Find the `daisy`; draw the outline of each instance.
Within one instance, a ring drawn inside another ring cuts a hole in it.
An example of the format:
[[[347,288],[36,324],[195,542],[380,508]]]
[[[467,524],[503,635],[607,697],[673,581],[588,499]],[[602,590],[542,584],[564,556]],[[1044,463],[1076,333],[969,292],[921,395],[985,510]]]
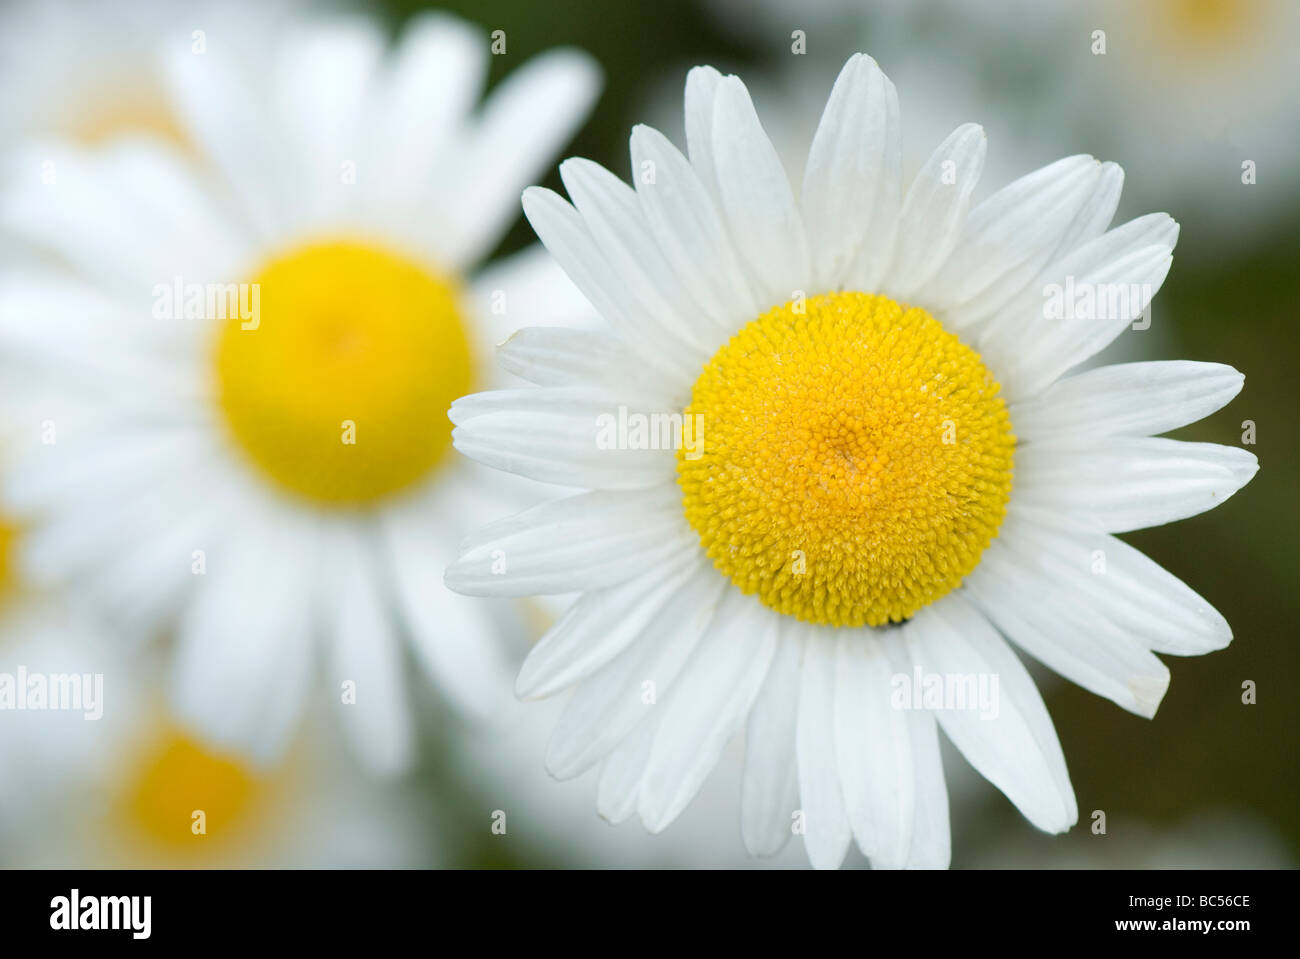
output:
[[[637,126],[630,137],[634,187],[580,158],[560,166],[573,206],[542,188],[525,191],[524,211],[544,243],[608,322],[605,330],[522,329],[499,350],[501,364],[537,386],[474,394],[452,405],[455,447],[491,467],[587,490],[490,525],[467,540],[445,579],[455,590],[488,597],[582,590],[583,595],[534,648],[517,679],[517,694],[534,699],[576,687],[548,747],[547,766],[560,779],[599,765],[598,811],[615,822],[637,813],[651,832],[665,828],[690,802],[729,739],[744,727],[746,758],[740,817],[746,846],[763,855],[800,832],[813,865],[836,867],[854,841],[875,866],[946,866],[951,846],[937,728],[1039,828],[1060,833],[1077,821],[1077,807],[1059,742],[1040,696],[1010,642],[1071,680],[1141,716],[1153,716],[1170,678],[1156,652],[1191,656],[1223,647],[1231,637],[1226,621],[1191,589],[1112,535],[1189,516],[1221,503],[1255,474],[1256,458],[1239,449],[1151,437],[1209,414],[1239,392],[1243,377],[1226,365],[1186,362],[1133,363],[1066,375],[1134,321],[1168,273],[1178,224],[1158,213],[1109,229],[1122,177],[1116,165],[1074,155],[1022,177],[968,210],[986,148],[980,126],[959,126],[902,188],[896,91],[871,58],[856,54],[839,75],[813,141],[797,198],[739,80],[703,66],[688,74],[685,104],[688,160],[659,131]]]
[[[194,0],[179,3],[174,0],[14,0],[0,14],[0,87],[6,92],[0,103],[0,139],[47,134],[86,144],[103,143],[124,134],[148,132],[182,145],[187,137],[165,91],[155,49],[160,41],[204,51],[209,41],[254,68],[269,70],[272,38],[306,6],[295,0]]]
[[[127,657],[91,629],[29,630],[35,620],[6,622],[0,656],[0,675],[99,677],[98,715],[88,720],[84,710],[0,710],[0,858],[6,867],[152,868],[349,867],[418,866],[437,851],[407,799],[357,774],[347,755],[321,735],[301,735],[282,761],[267,769],[204,743],[181,725],[157,696],[160,662],[154,657]]]
[[[520,623],[513,607],[484,608],[442,588],[440,576],[465,530],[520,498],[521,488],[455,456],[444,411],[455,396],[492,381],[491,346],[519,326],[571,312],[582,299],[539,247],[473,273],[517,215],[517,193],[569,138],[597,94],[598,68],[581,53],[557,49],[514,70],[477,109],[488,64],[488,33],[447,15],[412,19],[390,56],[377,26],[365,20],[327,19],[301,25],[281,38],[269,79],[254,83],[213,34],[203,55],[169,42],[162,54],[166,96],[206,165],[200,169],[155,139],[121,138],[94,152],[49,139],[24,145],[0,201],[1,223],[18,240],[60,258],[62,270],[11,271],[0,280],[0,355],[25,379],[14,409],[28,412],[3,485],[9,509],[30,525],[18,559],[33,582],[64,584],[113,616],[121,633],[142,638],[175,634],[171,700],[177,717],[217,746],[270,760],[281,752],[309,694],[329,697],[364,758],[379,771],[402,769],[413,748],[403,682],[403,638],[455,706],[490,716],[508,674],[497,631]]]

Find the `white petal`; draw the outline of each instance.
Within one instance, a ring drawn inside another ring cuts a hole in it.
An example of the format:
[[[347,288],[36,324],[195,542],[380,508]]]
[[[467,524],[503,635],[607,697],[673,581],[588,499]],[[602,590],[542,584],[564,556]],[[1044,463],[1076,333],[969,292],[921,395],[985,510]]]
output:
[[[455,248],[446,251],[453,267],[475,262],[492,247],[517,216],[519,192],[531,183],[573,135],[593,104],[602,82],[599,68],[589,56],[577,50],[554,49],[533,58],[494,88],[477,123],[466,134],[466,141],[449,153],[446,164],[437,173],[455,186],[439,203],[441,219],[455,226]]]
[[[408,711],[401,647],[389,611],[381,596],[381,584],[376,581],[377,556],[370,529],[337,529],[326,554],[327,575],[331,576],[331,586],[326,598],[335,605],[332,613],[324,617],[331,653],[333,689],[338,691],[345,682],[355,683],[355,701],[341,705],[335,700],[344,728],[365,765],[376,773],[391,775],[402,771],[410,764],[415,740]]]
[[[722,218],[710,194],[689,162],[659,131],[640,124],[633,129],[630,142],[636,192],[641,203],[644,218],[680,284],[715,328],[737,329],[760,312]]]
[[[597,811],[601,817],[614,824],[623,822],[636,811],[641,783],[659,725],[661,712],[654,709],[610,754],[602,765],[597,790]]]
[[[1046,558],[1012,531],[991,545],[981,558],[979,568],[967,580],[967,591],[998,629],[1018,646],[1066,678],[1136,714],[1149,718],[1155,714],[1169,684],[1169,670],[1134,636],[1125,632],[1105,616],[1105,609],[1093,606],[1070,588],[1072,581],[1050,575]],[[1010,544],[1016,543],[1021,547],[1014,551]]]
[[[845,809],[860,850],[879,868],[902,868],[906,863],[911,844],[915,800],[910,733],[906,710],[895,708],[891,698],[893,677],[900,672],[906,676],[910,663],[893,663],[882,639],[869,630],[840,630],[836,646],[834,702],[835,749]]]
[[[660,348],[702,358],[710,355],[732,330],[707,323],[676,280],[647,225],[636,192],[603,167],[588,160],[577,158],[562,162],[560,173],[574,204],[613,273],[612,279],[622,290],[623,302],[644,334],[661,343]]]
[[[109,450],[70,431],[59,433],[59,443],[38,447],[41,452],[19,459],[9,470],[6,508],[18,515],[26,514],[41,519],[19,539],[18,558],[25,578],[36,584],[50,584],[76,577],[88,591],[111,590],[112,580],[128,571],[119,565],[137,552],[123,544],[150,544],[171,538],[178,526],[195,535],[212,531],[210,505],[213,501],[229,510],[235,501],[221,485],[207,482],[219,465],[207,437],[196,431],[170,437],[170,443],[159,443],[156,434],[105,429],[103,436]],[[171,557],[169,574],[147,585],[143,606],[165,601],[180,572],[193,584],[189,556],[195,548],[207,548],[211,538],[183,543]],[[114,607],[136,607],[136,596],[104,593]],[[59,422],[62,431],[70,424]]]
[[[655,619],[687,580],[699,572],[698,555],[687,552],[650,567],[641,575],[615,586],[585,593],[535,645],[524,662],[515,685],[516,695],[523,699],[543,698],[564,690],[594,673],[635,642],[642,633],[653,626]]]
[[[431,182],[434,162],[443,150],[456,148],[455,133],[465,121],[482,92],[488,68],[488,46],[477,27],[446,13],[425,11],[413,16],[404,28],[370,104],[374,114],[369,119],[374,156],[366,172],[377,202],[409,208],[399,200],[411,185]],[[429,230],[425,242],[437,248],[439,230]]]
[[[944,323],[954,330],[962,330],[990,315],[1025,287],[1053,257],[1061,240],[1090,196],[1100,175],[1100,164],[1090,156],[1067,157],[1022,177],[992,195],[970,211],[953,254],[926,290],[933,290],[925,305],[943,311]]]
[[[1259,468],[1255,455],[1242,449],[1206,443],[1193,443],[1161,438],[1110,437],[1078,449],[1061,449],[1027,445],[1016,452],[1016,505],[1083,522],[1106,532],[1126,532],[1186,518],[1216,507],[1245,485]]]
[[[669,691],[707,626],[711,623],[727,580],[713,571],[700,553],[686,579],[624,650],[582,682],[568,702],[552,736],[547,751],[547,769],[560,780],[576,776],[609,752],[639,724],[662,696]],[[647,701],[646,692],[653,689],[654,697]]]
[[[570,278],[618,335],[639,348],[648,364],[658,367],[679,387],[688,388],[697,372],[698,365],[671,351],[659,351],[653,341],[652,333],[638,320],[635,306],[618,283],[613,270],[578,211],[552,191],[534,187],[524,191],[522,202],[525,215],[541,240]]]
[[[716,763],[727,741],[741,727],[764,681],[776,647],[779,618],[751,596],[728,589],[713,626],[658,709],[663,711],[640,786],[637,809],[646,828],[655,833],[667,827],[693,798]]]
[[[460,558],[448,568],[444,580],[451,589],[472,595],[525,596],[540,593],[564,593],[612,586],[642,572],[694,543],[694,535],[681,515],[679,491],[671,484],[652,491],[624,492],[597,491],[547,502],[484,527],[464,541]]]
[[[720,200],[733,242],[747,267],[750,284],[758,296],[760,312],[793,299],[799,290],[808,295],[809,255],[803,224],[788,178],[772,144],[759,121],[747,89],[737,77],[723,77],[716,92],[712,146]]]
[[[912,749],[915,792],[915,804],[912,840],[907,857],[907,868],[947,869],[951,860],[951,840],[947,786],[945,782],[938,738],[938,727],[930,711],[913,709],[908,712],[908,725]]]
[[[33,584],[68,575],[70,563],[86,563],[77,573],[77,591],[97,607],[121,634],[147,642],[157,638],[174,617],[194,586],[194,550],[208,548],[222,540],[231,516],[244,509],[239,490],[222,483],[204,484],[204,478],[218,471],[212,459],[198,459],[189,470],[176,470],[165,483],[150,486],[138,502],[101,486],[93,498],[86,490],[79,496],[88,512],[63,507],[23,538],[27,548],[24,578]],[[95,535],[95,514],[114,517],[114,524]],[[66,527],[71,536],[63,550],[50,545]]]
[[[511,667],[507,663],[499,636],[501,632],[492,603],[455,594],[441,584],[452,520],[466,518],[441,515],[424,516],[412,509],[394,508],[381,515],[396,597],[420,664],[452,703],[478,719],[495,716],[509,701]]]
[[[962,223],[966,216],[970,198],[982,172],[987,148],[987,136],[978,124],[964,124],[956,129],[934,152],[914,179],[903,202],[893,260],[882,288],[893,298],[910,302],[943,264],[957,243]]]
[[[718,198],[718,185],[713,153],[714,106],[717,90],[723,76],[711,66],[696,66],[688,72],[685,88],[684,113],[686,137],[689,160],[713,198]]]
[[[497,352],[498,363],[510,373],[541,386],[589,385],[612,390],[627,387],[639,393],[661,395],[666,404],[675,399],[666,389],[660,378],[645,369],[638,354],[619,338],[593,330],[539,327],[528,327],[520,330],[501,345]]]
[[[1059,241],[1055,258],[1067,255],[1072,251],[1104,233],[1112,220],[1119,203],[1124,179],[1123,170],[1116,163],[1108,161],[1101,164],[1097,180],[1074,220]]]
[[[1037,828],[1054,833],[1064,832],[1077,821],[1077,806],[1057,736],[1038,692],[1022,664],[984,618],[964,601],[959,593],[953,593],[917,614],[905,628],[910,656],[924,674],[958,677],[987,677],[987,682],[998,681],[997,716],[985,717],[976,709],[944,708],[935,715],[950,740],[982,775],[999,788]]]
[[[1064,526],[1060,522],[1013,507],[999,536],[1019,554],[1032,557],[1032,565],[1048,572],[1075,595],[1074,602],[1087,606],[1097,617],[1109,620],[1153,651],[1178,655],[1199,655],[1227,646],[1232,637],[1230,626],[1219,612],[1180,580],[1134,548],[1109,534]]]
[[[212,445],[208,438],[191,431],[161,431],[166,442],[159,442],[159,430],[112,428],[110,423],[94,422],[89,429],[63,429],[54,434],[58,442],[31,447],[4,475],[4,493],[8,509],[23,513],[67,508],[86,498],[88,491],[107,490],[118,496],[150,488],[150,478],[195,467],[208,467],[212,461]]]
[[[1011,407],[1010,413],[1018,439],[1036,444],[1077,445],[1111,435],[1151,436],[1190,424],[1220,409],[1241,391],[1245,376],[1225,364],[1184,361],[1153,361],[1121,364],[1096,368],[1059,380],[1038,396]]]
[[[454,402],[448,415],[455,424],[452,443],[461,453],[488,466],[552,484],[607,489],[643,489],[671,481],[675,471],[676,457],[671,443],[680,442],[680,433],[673,434],[670,419],[645,420],[666,426],[665,430],[653,430],[658,449],[616,448],[634,445],[631,432],[618,436],[620,416],[676,417],[680,428],[680,413],[652,402],[588,387],[569,387],[490,391],[463,397]]]
[[[337,18],[313,22],[287,38],[277,52],[275,69],[268,82],[272,116],[291,149],[294,180],[292,188],[303,201],[298,213],[312,226],[329,223],[357,207],[356,183],[342,175],[345,163],[360,164],[366,108],[385,48],[383,35],[375,24],[364,18]],[[373,171],[356,169],[356,182],[364,181]]]
[[[311,671],[312,610],[317,576],[312,530],[301,521],[268,511],[262,516],[245,516],[243,529],[222,545],[208,552],[206,577],[177,627],[178,644],[173,665],[171,704],[176,716],[216,745],[243,752],[266,764],[282,756],[302,707]]]
[[[496,259],[474,277],[469,294],[483,339],[485,357],[490,358],[498,346],[522,328],[553,327],[593,330],[604,326],[596,310],[565,273],[553,256],[540,244],[534,244],[521,251]]]
[[[819,292],[847,281],[848,289],[878,289],[889,261],[901,201],[899,111],[896,90],[871,57],[856,53],[845,65],[835,83],[811,145],[801,193],[801,206]]]
[[[49,143],[25,146],[17,160],[25,174],[0,196],[0,213],[5,229],[24,241],[57,254],[85,276],[118,295],[143,317],[158,307],[158,292],[169,292],[176,276],[186,283],[236,283],[244,279],[243,236],[174,152],[148,140],[128,140],[89,153]],[[47,162],[54,179],[48,183],[39,182],[37,173]],[[176,326],[194,322],[171,316],[165,321]],[[155,319],[154,330],[163,326]]]
[[[256,89],[236,58],[215,48],[198,57],[186,47],[169,49],[164,64],[174,108],[187,132],[228,185],[244,219],[268,243],[298,224],[302,210],[295,205],[301,198],[301,184],[296,181],[297,171],[289,158],[296,155],[286,131],[272,119],[265,96]]]
[[[783,628],[767,678],[752,708],[746,729],[746,745],[741,802],[741,828],[745,846],[753,856],[770,856],[778,852],[790,838],[800,801],[796,743],[802,652],[798,632]]]
[[[833,629],[805,628],[797,732],[797,761],[806,850],[814,868],[839,868],[853,839],[837,762],[835,736],[836,728],[835,705],[836,636]]]
[[[1030,290],[1002,314],[1005,324],[1000,328],[991,324],[980,336],[979,343],[996,367],[1009,394],[1016,399],[1035,395],[1067,370],[1100,351],[1141,315],[1161,286],[1172,264],[1172,252],[1179,226],[1165,214],[1153,214],[1124,224],[1083,246],[1051,269],[1052,282]],[[1092,307],[1084,300],[1068,304],[1072,289],[1077,297],[1092,293]]]

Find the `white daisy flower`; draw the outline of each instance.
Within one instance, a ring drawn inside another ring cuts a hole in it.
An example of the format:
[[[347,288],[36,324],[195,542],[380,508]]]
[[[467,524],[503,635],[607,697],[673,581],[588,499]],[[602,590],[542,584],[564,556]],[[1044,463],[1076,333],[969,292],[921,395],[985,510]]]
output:
[[[125,656],[84,624],[77,630],[67,616],[34,616],[31,609],[0,624],[0,687],[7,678],[22,678],[28,691],[24,699],[0,710],[0,860],[8,868],[89,868],[414,867],[437,855],[436,837],[428,835],[410,799],[357,775],[347,756],[321,735],[300,736],[283,760],[270,768],[257,767],[236,755],[208,746],[177,722],[157,696],[159,663],[153,658]],[[36,707],[37,687],[49,690]]]
[[[1058,740],[1039,694],[1008,641],[1078,684],[1144,717],[1154,715],[1170,676],[1155,653],[1199,655],[1229,643],[1230,627],[1199,595],[1112,535],[1189,516],[1221,503],[1255,474],[1255,456],[1238,449],[1152,437],[1207,415],[1240,391],[1242,375],[1218,363],[1134,363],[1065,375],[1112,340],[1141,313],[1169,270],[1178,224],[1158,213],[1109,229],[1122,178],[1116,165],[1074,155],[1030,174],[966,209],[986,153],[983,130],[968,123],[952,133],[903,188],[897,94],[872,59],[855,55],[830,92],[797,198],[740,80],[700,66],[686,80],[687,159],[659,131],[637,126],[630,137],[634,188],[585,159],[560,166],[573,205],[541,188],[525,192],[524,209],[539,236],[608,322],[606,331],[523,329],[498,352],[504,366],[537,386],[465,396],[452,407],[455,447],[488,465],[548,482],[591,489],[493,524],[467,540],[445,579],[455,590],[488,597],[582,590],[583,596],[530,653],[516,684],[522,698],[545,697],[576,686],[548,749],[548,768],[561,779],[600,764],[597,809],[614,822],[636,813],[651,831],[661,830],[686,808],[730,737],[745,727],[747,763],[741,805],[742,834],[752,853],[770,853],[797,831],[814,865],[837,866],[854,840],[876,866],[946,866],[951,848],[937,728],[1040,829],[1060,833],[1077,821],[1077,807]]]
[[[367,761],[380,770],[402,769],[411,754],[412,732],[405,704],[402,636],[453,703],[490,716],[510,669],[495,636],[519,617],[512,607],[487,609],[443,588],[440,575],[465,530],[519,498],[522,487],[454,456],[445,411],[454,397],[491,381],[491,346],[519,326],[571,313],[583,299],[539,246],[472,274],[517,215],[517,194],[567,141],[597,95],[598,69],[580,52],[554,50],[513,71],[477,110],[492,43],[487,32],[445,15],[413,19],[390,56],[379,28],[364,20],[321,20],[284,35],[267,82],[252,84],[212,35],[205,54],[169,44],[163,65],[168,100],[215,175],[209,180],[156,140],[122,139],[92,153],[50,140],[23,147],[0,203],[3,226],[27,245],[55,253],[70,269],[10,273],[0,280],[0,333],[6,362],[27,376],[16,409],[29,412],[4,485],[8,507],[31,524],[20,559],[33,582],[65,584],[112,614],[123,631],[145,638],[173,625],[177,647],[171,702],[179,718],[223,746],[271,760],[281,751],[312,688],[317,639],[323,644],[324,688]]]
[[[166,93],[154,48],[163,40],[204,51],[209,40],[247,65],[268,70],[275,33],[303,13],[306,3],[290,0],[14,0],[0,15],[0,139],[39,135],[57,136],[84,144],[103,143],[123,134],[147,132],[183,144],[186,135]]]

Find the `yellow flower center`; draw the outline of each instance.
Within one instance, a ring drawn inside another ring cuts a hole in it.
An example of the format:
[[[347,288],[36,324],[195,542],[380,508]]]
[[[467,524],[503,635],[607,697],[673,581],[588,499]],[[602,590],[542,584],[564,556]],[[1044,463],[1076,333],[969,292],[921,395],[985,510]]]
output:
[[[239,309],[228,309],[215,354],[219,402],[229,428],[248,458],[279,486],[316,502],[341,506],[368,504],[408,487],[428,474],[450,449],[450,426],[445,413],[452,400],[471,391],[472,356],[460,312],[458,287],[399,254],[356,242],[329,242],[306,246],[269,262],[239,295]]]
[[[1010,493],[1015,440],[998,385],[977,355],[923,310],[870,294],[843,291],[778,306],[747,325],[714,355],[695,384],[686,417],[705,439],[701,447],[679,449],[678,474],[687,518],[716,567],[738,587],[775,610],[807,622],[845,626],[874,626],[901,621],[958,586],[996,534]]]
[[[173,847],[191,843],[224,839],[242,826],[259,792],[259,780],[235,759],[209,752],[182,733],[172,730],[160,739],[140,760],[129,776],[129,781],[122,797],[122,811],[132,831],[160,844]]]

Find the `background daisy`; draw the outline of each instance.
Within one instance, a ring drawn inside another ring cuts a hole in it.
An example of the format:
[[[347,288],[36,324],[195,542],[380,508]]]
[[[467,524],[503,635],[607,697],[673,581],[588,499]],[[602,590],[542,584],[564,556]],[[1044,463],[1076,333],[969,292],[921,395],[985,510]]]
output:
[[[518,191],[571,135],[597,94],[598,70],[588,57],[554,50],[514,70],[477,109],[492,44],[488,32],[446,15],[429,15],[409,22],[390,54],[378,25],[357,18],[304,21],[282,35],[264,87],[254,83],[214,30],[203,52],[171,37],[159,45],[165,93],[202,166],[151,138],[119,139],[93,152],[51,139],[31,142],[16,152],[0,215],[13,237],[62,261],[65,269],[11,270],[0,284],[6,358],[25,373],[33,391],[16,399],[22,410],[39,412],[24,424],[8,470],[6,496],[15,513],[33,519],[21,559],[37,583],[71,583],[134,639],[174,628],[177,645],[170,700],[177,714],[218,746],[270,759],[280,755],[312,691],[328,690],[342,724],[372,768],[395,771],[410,762],[413,738],[405,699],[404,638],[446,695],[465,709],[489,716],[506,687],[499,634],[524,628],[518,614],[471,605],[438,586],[441,569],[470,518],[518,495],[516,487],[478,478],[451,454],[444,411],[453,397],[488,376],[491,346],[517,325],[575,313],[571,287],[538,252],[526,251],[468,278],[515,216]]]
[[[160,38],[205,50],[208,34],[249,69],[266,71],[275,36],[292,18],[300,17],[308,5],[290,0],[176,3],[165,0],[14,0],[0,12],[0,140],[12,142],[26,136],[47,134],[86,144],[101,143],[124,134],[152,133],[183,146],[186,135],[164,90],[155,52]]]
[[[829,64],[864,45],[882,51],[882,66],[918,100],[917,131],[931,142],[954,124],[979,114],[999,149],[990,151],[989,172],[1001,175],[1049,161],[1055,153],[1087,149],[1104,151],[1130,173],[1130,200],[1140,208],[1165,208],[1188,224],[1231,233],[1239,243],[1277,237],[1300,207],[1300,179],[1286,159],[1287,144],[1296,133],[1297,85],[1283,79],[1297,68],[1293,36],[1300,8],[1283,0],[1156,0],[1151,3],[1005,0],[973,5],[956,0],[879,0],[866,4],[833,0],[809,5],[788,0],[708,0],[720,26],[767,53],[784,76],[780,95],[815,99],[809,74],[834,74]],[[803,30],[812,56],[791,56],[791,31]]]
[[[99,719],[86,719],[83,711],[10,711],[0,717],[0,769],[4,770],[0,807],[0,831],[6,867],[157,868],[413,866],[436,855],[412,797],[359,776],[349,757],[319,735],[300,738],[283,762],[260,769],[234,755],[207,747],[173,721],[157,694],[160,664],[154,659],[126,657],[91,630],[32,630],[11,622],[0,657],[0,671],[12,674],[20,667],[46,676],[90,674],[103,678]]]

